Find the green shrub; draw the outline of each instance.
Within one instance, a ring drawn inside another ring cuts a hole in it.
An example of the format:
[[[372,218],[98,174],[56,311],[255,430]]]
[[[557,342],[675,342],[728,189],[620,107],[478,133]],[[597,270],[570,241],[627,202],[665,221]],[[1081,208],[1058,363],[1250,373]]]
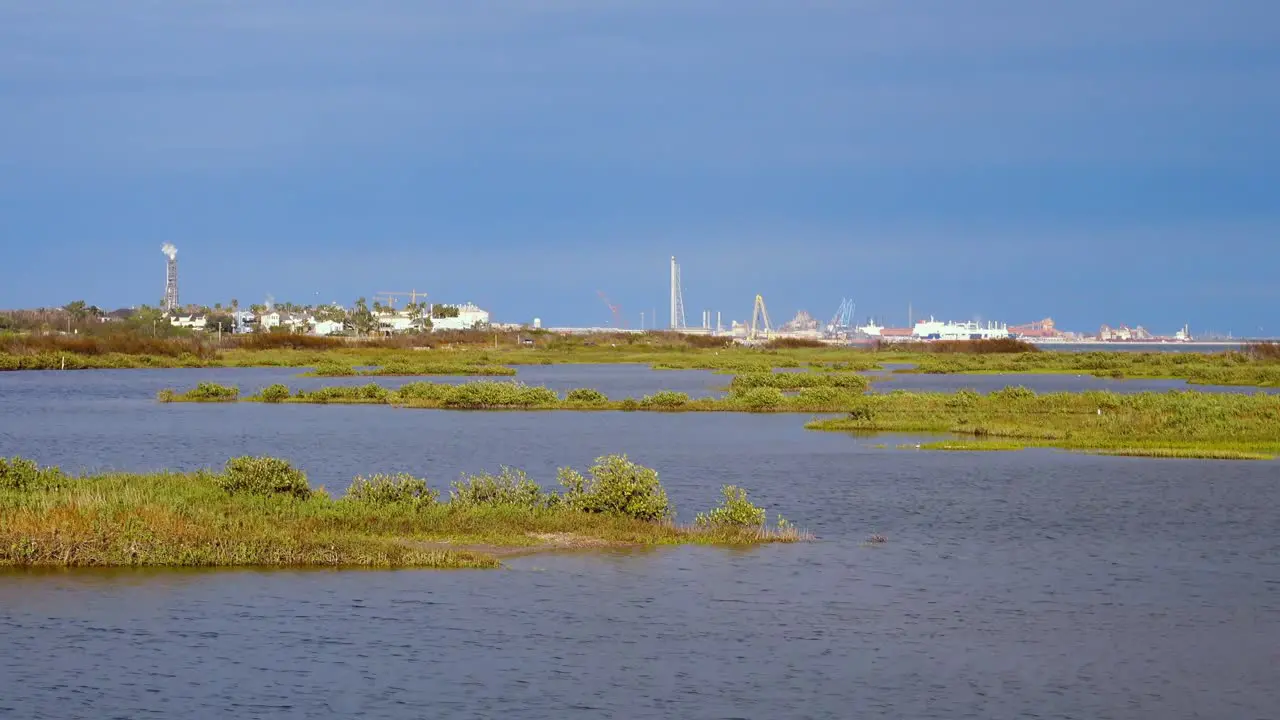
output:
[[[981,395],[973,389],[964,388],[959,390],[947,400],[947,406],[955,408],[969,408],[974,406],[981,399]]]
[[[370,400],[385,400],[391,392],[376,383],[369,383],[358,388],[358,394],[360,398]]]
[[[847,394],[834,387],[826,386],[818,386],[801,389],[797,397],[798,402],[802,405],[808,407],[828,407],[838,402]]]
[[[175,392],[171,389],[166,388],[161,390],[157,394],[157,401],[163,403],[169,403],[174,401],[176,397]]]
[[[863,422],[870,422],[874,420],[875,416],[875,408],[871,403],[863,401],[859,403],[850,409],[848,413],[848,419],[852,421]]]
[[[784,390],[794,390],[812,387],[830,387],[865,390],[869,386],[869,382],[864,376],[847,373],[791,372],[777,373],[765,371],[740,374],[734,377],[729,387],[735,392],[743,392],[752,388],[769,387]]]
[[[991,393],[991,397],[1000,400],[1021,400],[1036,398],[1036,392],[1024,386],[1009,386],[1000,390]]]
[[[310,497],[312,493],[305,474],[283,459],[268,457],[255,457],[245,456],[231,459],[227,463],[223,474],[216,476],[219,487],[232,494],[240,493],[264,496],[282,495],[302,499]]]
[[[237,387],[227,387],[215,383],[201,382],[192,390],[182,396],[189,400],[211,402],[220,402],[233,401],[238,398],[239,391]]]
[[[484,473],[465,476],[460,480],[451,484],[450,503],[462,506],[511,506],[527,508],[541,508],[552,504],[554,496],[543,492],[540,486],[532,480],[521,470],[514,470],[504,466],[498,475]]]
[[[721,504],[707,513],[701,513],[696,516],[695,523],[700,526],[731,527],[760,527],[765,524],[767,517],[766,511],[750,502],[744,489],[731,485],[722,487],[723,499]]]
[[[435,400],[445,395],[447,391],[451,389],[451,386],[426,382],[410,382],[401,386],[397,392],[400,397],[427,400]]]
[[[22,492],[50,490],[55,489],[63,485],[67,478],[57,467],[48,467],[42,468],[34,461],[15,456],[9,460],[0,456],[0,490],[10,490]]]
[[[598,390],[587,388],[579,388],[568,391],[566,397],[567,402],[576,402],[586,404],[602,404],[608,402],[607,396]]]
[[[429,488],[425,479],[418,478],[406,473],[392,475],[378,474],[369,477],[357,476],[347,490],[344,501],[374,506],[399,505],[421,508],[433,505],[438,501],[439,493]]]
[[[345,363],[334,360],[326,360],[317,364],[313,370],[312,374],[318,376],[330,377],[349,376],[353,376],[357,374],[355,368]]]
[[[446,407],[472,409],[513,407],[529,407],[558,404],[560,399],[554,391],[544,387],[531,387],[521,383],[505,382],[474,382],[450,387],[443,395],[439,402]]]
[[[782,391],[776,388],[768,387],[758,387],[750,390],[740,396],[739,401],[741,405],[753,412],[765,412],[775,410],[784,404],[786,399]]]
[[[660,409],[676,409],[684,406],[688,403],[690,398],[686,393],[675,391],[663,390],[643,398],[640,402],[641,406]]]
[[[620,410],[625,411],[635,411],[640,408],[640,404],[635,398],[626,398],[619,403]]]
[[[263,401],[269,403],[278,403],[290,398],[290,390],[286,385],[280,384],[272,384],[261,391],[260,396]]]
[[[571,468],[562,468],[559,472],[560,484],[566,489],[561,497],[567,506],[584,512],[620,515],[641,520],[652,521],[670,519],[673,509],[654,469],[648,468],[629,461],[625,455],[608,455],[596,459],[587,478]]]

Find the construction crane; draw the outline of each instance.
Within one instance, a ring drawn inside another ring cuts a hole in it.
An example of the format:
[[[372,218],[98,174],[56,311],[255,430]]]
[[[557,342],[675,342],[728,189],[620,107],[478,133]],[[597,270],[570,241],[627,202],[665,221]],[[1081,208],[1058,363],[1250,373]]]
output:
[[[386,292],[386,291],[375,293],[374,300],[386,299],[386,304],[390,307],[394,306],[396,296],[406,296],[410,298],[410,304],[417,304],[419,297],[423,298],[427,298],[427,293],[413,290],[406,292]]]
[[[597,290],[598,294],[601,299],[610,310],[612,314],[612,323],[614,328],[621,328],[625,327],[625,322],[622,318],[622,311],[621,307],[612,303],[604,292]]]
[[[850,329],[853,323],[853,317],[855,313],[856,306],[851,299],[842,299],[839,307],[829,324],[828,331],[836,333]]]
[[[761,338],[761,331],[763,331],[763,335],[766,339],[772,332],[771,324],[768,315],[764,300],[762,295],[757,294],[755,298],[751,323],[749,330],[748,339],[755,340]]]

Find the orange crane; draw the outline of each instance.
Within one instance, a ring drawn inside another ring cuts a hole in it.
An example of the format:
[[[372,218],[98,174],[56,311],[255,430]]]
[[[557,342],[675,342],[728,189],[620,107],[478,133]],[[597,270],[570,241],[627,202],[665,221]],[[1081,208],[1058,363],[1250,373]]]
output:
[[[622,328],[626,326],[621,313],[621,307],[612,303],[603,291],[597,291],[600,298],[610,310],[612,314],[612,324],[614,328]]]

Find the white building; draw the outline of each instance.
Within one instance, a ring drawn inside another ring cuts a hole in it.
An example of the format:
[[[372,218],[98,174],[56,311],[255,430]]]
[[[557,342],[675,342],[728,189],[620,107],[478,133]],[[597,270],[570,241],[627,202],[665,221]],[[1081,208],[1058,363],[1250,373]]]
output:
[[[202,315],[188,315],[184,316],[171,316],[169,319],[172,326],[201,330],[205,329],[207,325],[207,318]]]
[[[380,313],[375,316],[380,330],[384,332],[397,333],[408,332],[413,330],[415,326],[413,317],[406,313],[396,313]]]
[[[433,330],[466,330],[490,325],[490,313],[471,303],[467,303],[462,305],[448,306],[457,308],[459,314],[455,317],[432,317]]]
[[[262,330],[267,331],[275,327],[281,326],[281,314],[277,311],[271,311],[261,314],[258,318],[258,323]]]
[[[312,326],[311,332],[315,335],[324,336],[339,334],[344,331],[344,323],[340,321],[328,320],[315,320]]]

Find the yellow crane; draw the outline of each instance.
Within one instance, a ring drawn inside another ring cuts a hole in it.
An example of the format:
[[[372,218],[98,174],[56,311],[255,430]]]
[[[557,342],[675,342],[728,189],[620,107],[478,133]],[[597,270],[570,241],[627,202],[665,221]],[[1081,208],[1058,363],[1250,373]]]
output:
[[[749,330],[748,339],[753,340],[759,339],[763,332],[763,337],[767,339],[772,332],[771,325],[763,297],[758,293],[755,298],[751,322]]]
[[[407,292],[388,292],[386,291],[375,293],[374,300],[380,300],[385,298],[386,304],[390,307],[394,306],[396,296],[406,296],[410,298],[410,304],[416,304],[421,296],[424,300],[428,293],[412,290]]]

